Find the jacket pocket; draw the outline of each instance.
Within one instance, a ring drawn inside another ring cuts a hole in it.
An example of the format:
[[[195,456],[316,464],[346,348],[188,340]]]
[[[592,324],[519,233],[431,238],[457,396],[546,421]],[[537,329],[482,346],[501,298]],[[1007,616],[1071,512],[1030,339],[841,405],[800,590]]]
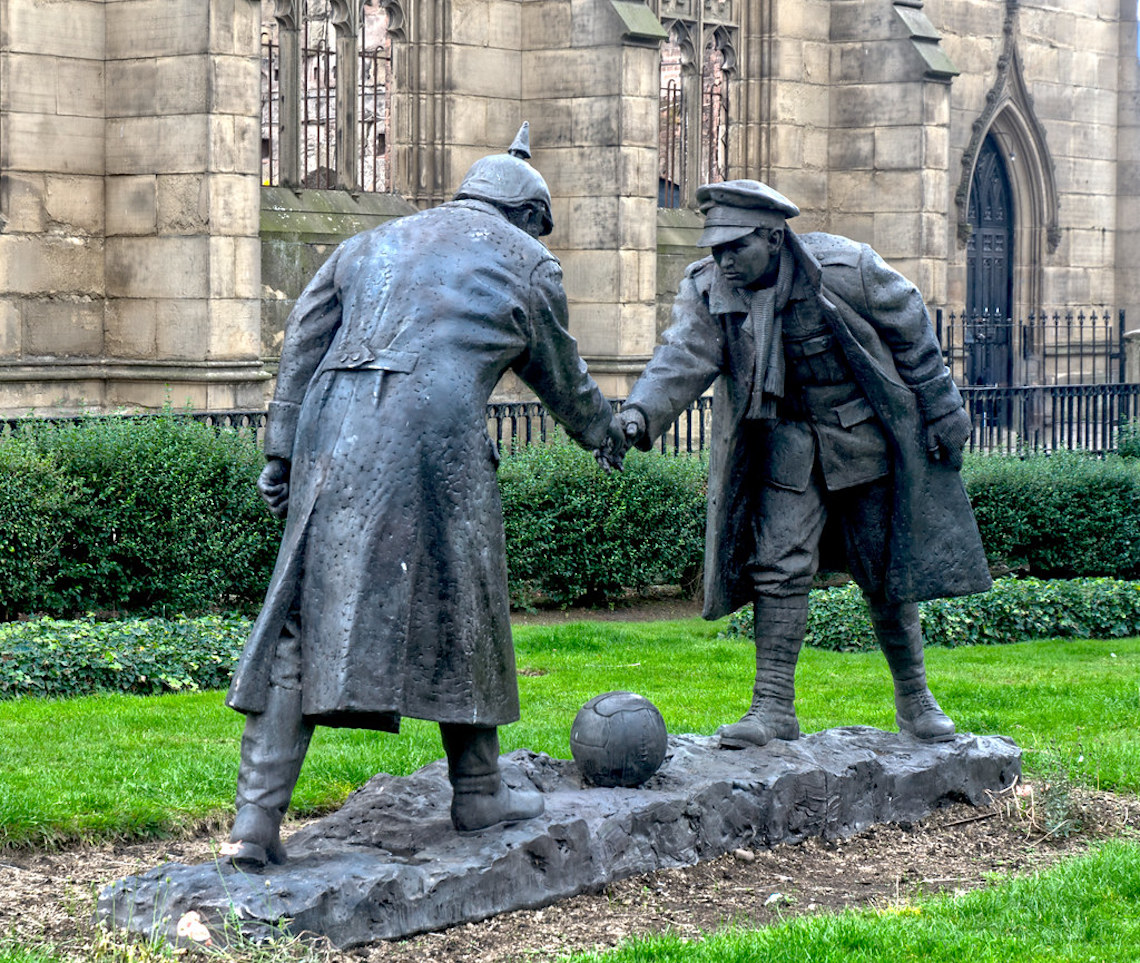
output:
[[[806,490],[810,481],[816,454],[816,442],[812,431],[806,422],[782,420],[775,423],[767,435],[761,462],[765,482],[775,487],[801,493]]]
[[[853,400],[837,406],[833,410],[841,427],[848,429],[876,417],[874,411],[868,400],[862,396]]]

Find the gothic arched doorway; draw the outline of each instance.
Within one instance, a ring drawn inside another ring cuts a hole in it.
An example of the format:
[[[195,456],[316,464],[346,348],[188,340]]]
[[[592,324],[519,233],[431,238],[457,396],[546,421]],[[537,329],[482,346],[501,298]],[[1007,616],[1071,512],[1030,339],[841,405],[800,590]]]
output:
[[[966,364],[966,382],[973,385],[1010,385],[1012,376],[1012,308],[1014,213],[1010,180],[996,140],[989,133],[980,149],[969,192],[968,218],[972,229],[967,245]]]

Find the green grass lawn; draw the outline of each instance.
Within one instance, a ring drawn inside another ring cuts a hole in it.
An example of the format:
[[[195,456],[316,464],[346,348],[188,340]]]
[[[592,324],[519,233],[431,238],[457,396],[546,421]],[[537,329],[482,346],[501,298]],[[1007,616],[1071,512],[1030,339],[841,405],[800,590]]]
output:
[[[15,945],[0,946],[0,963],[50,963],[59,959],[58,956],[45,950],[25,948]]]
[[[231,814],[242,718],[223,706],[221,691],[155,697],[102,696],[63,700],[0,701],[0,845],[47,845],[82,839],[141,836],[170,832]],[[669,937],[635,940],[609,954],[574,956],[576,963],[788,961],[1045,961],[1140,960],[1140,844],[1123,842],[1025,879],[998,881],[984,892],[925,900],[882,910],[802,917],[763,930],[727,930],[696,944]],[[1077,781],[1119,791],[1140,793],[1140,639],[1105,641],[1043,641],[1009,646],[927,650],[932,688],[963,731],[1010,734],[1026,749],[1026,770],[1045,774],[1061,768]],[[567,757],[570,723],[581,704],[595,694],[620,687],[640,692],[660,706],[670,731],[707,733],[742,714],[748,703],[755,659],[751,642],[717,638],[721,624],[694,620],[658,623],[589,623],[516,630],[523,719],[502,731],[504,752],[522,746]],[[441,756],[436,726],[410,719],[399,736],[348,730],[318,730],[293,801],[302,813],[332,806],[377,771],[406,773]],[[797,673],[799,713],[806,732],[848,723],[893,728],[892,686],[881,654],[806,650]],[[23,946],[0,939],[0,963],[48,963],[58,958],[52,947]]]
[[[83,838],[109,838],[167,832],[231,813],[242,718],[224,707],[220,691],[152,697],[98,696],[67,700],[0,701],[0,745],[4,746],[0,790],[0,841],[9,844],[48,844]],[[1047,771],[1062,764],[1077,780],[1106,788],[1140,793],[1140,639],[1105,641],[1045,641],[1009,646],[927,650],[932,687],[961,730],[1012,735],[1026,750],[1026,770]],[[590,696],[618,687],[640,692],[657,703],[671,732],[711,733],[719,724],[736,719],[748,705],[754,662],[752,643],[716,638],[721,624],[693,620],[656,623],[585,623],[547,627],[522,627],[515,632],[518,661],[521,675],[522,721],[501,730],[504,752],[522,746],[568,758],[568,734],[575,712]],[[400,736],[351,730],[319,729],[293,800],[299,813],[332,807],[377,771],[406,774],[442,755],[436,726],[408,719]],[[839,653],[808,649],[803,652],[797,676],[799,713],[806,732],[846,723],[893,728],[893,705],[887,668],[879,653]]]

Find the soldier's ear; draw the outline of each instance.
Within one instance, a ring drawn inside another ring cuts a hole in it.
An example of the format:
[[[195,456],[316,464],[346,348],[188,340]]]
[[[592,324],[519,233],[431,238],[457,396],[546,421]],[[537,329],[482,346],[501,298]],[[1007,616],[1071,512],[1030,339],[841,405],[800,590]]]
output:
[[[773,254],[777,252],[782,248],[784,237],[784,230],[781,228],[771,228],[768,234],[769,245]]]

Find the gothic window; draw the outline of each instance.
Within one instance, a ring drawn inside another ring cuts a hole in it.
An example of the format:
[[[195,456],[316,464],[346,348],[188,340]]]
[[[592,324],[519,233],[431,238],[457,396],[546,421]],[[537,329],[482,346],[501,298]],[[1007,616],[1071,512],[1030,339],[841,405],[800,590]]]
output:
[[[725,39],[715,32],[705,45],[701,73],[702,112],[701,125],[702,138],[700,179],[706,183],[724,181],[727,163],[728,97],[726,48],[722,44]]]
[[[659,136],[659,207],[678,207],[693,204],[696,187],[703,183],[725,180],[729,160],[729,101],[732,71],[735,66],[734,26],[709,19],[688,0],[658,0],[658,11],[669,34],[661,52]],[[697,13],[695,18],[681,16],[673,19],[667,13]]]
[[[659,156],[659,206],[669,208],[682,206],[681,184],[683,179],[685,151],[684,133],[685,129],[682,76],[682,49],[675,30],[662,46],[660,79]]]
[[[262,0],[262,183],[325,189],[337,188],[378,192],[390,190],[388,110],[391,81],[391,52],[387,5],[381,0]]]

